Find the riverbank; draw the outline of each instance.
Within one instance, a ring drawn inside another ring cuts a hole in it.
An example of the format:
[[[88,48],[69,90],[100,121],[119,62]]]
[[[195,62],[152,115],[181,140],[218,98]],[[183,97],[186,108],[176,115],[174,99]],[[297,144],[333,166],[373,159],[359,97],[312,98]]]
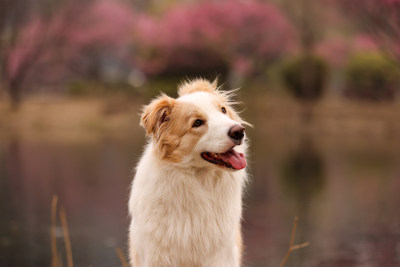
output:
[[[135,134],[139,120],[138,116],[140,104],[134,100],[125,98],[121,96],[116,96],[108,98],[73,98],[59,97],[45,98],[39,97],[26,99],[17,111],[11,111],[7,102],[0,102],[0,136],[8,136],[16,135],[22,138],[51,138],[71,140],[78,139],[94,139],[99,136],[103,136],[109,134],[115,137],[119,136],[123,137]]]
[[[400,132],[400,101],[383,103],[357,102],[335,97],[326,98],[314,105],[307,108],[311,118],[305,118],[304,106],[287,96],[270,93],[246,94],[239,95],[239,100],[244,103],[237,109],[242,110],[244,118],[255,126],[248,130],[249,134],[278,139],[285,139],[304,134],[308,136],[321,136],[327,139],[339,139],[345,142],[347,138],[366,142],[375,141],[399,140]],[[75,98],[67,97],[39,97],[25,99],[18,111],[11,111],[7,102],[0,100],[0,137],[16,135],[21,138],[35,138],[76,140],[88,140],[107,135],[124,138],[143,136],[143,132],[138,129],[141,107],[149,101],[141,98],[131,98],[120,96]]]

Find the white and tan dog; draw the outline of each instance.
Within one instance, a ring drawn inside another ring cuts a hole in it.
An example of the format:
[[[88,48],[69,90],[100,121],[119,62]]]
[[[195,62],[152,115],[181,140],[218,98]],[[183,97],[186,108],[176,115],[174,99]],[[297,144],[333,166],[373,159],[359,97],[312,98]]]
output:
[[[129,204],[131,218],[129,248],[131,265],[135,267],[239,267],[241,262],[242,242],[240,225],[242,209],[242,192],[246,179],[246,163],[245,156],[246,148],[244,122],[232,108],[231,93],[219,91],[216,82],[211,83],[201,78],[191,82],[187,82],[179,87],[179,98],[175,99],[162,94],[145,107],[141,119],[141,124],[151,138],[136,168],[136,174],[133,181]]]

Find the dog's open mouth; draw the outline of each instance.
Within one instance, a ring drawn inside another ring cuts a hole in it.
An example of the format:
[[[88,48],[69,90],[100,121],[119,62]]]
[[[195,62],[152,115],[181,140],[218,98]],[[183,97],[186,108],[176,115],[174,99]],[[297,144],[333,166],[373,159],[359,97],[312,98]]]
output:
[[[233,148],[224,153],[219,153],[205,152],[201,153],[202,158],[209,162],[217,165],[223,167],[234,169],[234,170],[238,170],[242,169],[246,167],[246,160],[244,155],[245,154],[236,152]]]

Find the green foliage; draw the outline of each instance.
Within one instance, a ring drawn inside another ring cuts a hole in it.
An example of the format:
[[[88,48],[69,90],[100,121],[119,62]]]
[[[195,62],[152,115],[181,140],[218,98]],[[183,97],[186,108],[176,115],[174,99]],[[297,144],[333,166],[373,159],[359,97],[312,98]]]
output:
[[[348,97],[369,100],[390,100],[394,98],[395,92],[398,88],[400,84],[400,68],[392,61],[384,55],[377,53],[364,53],[355,55],[350,59],[345,71],[346,77],[346,88],[345,93]]]
[[[320,98],[325,88],[328,74],[328,66],[325,60],[316,56],[299,56],[301,57],[296,57],[284,62],[281,70],[283,81],[290,92],[297,98],[303,100],[316,100]]]

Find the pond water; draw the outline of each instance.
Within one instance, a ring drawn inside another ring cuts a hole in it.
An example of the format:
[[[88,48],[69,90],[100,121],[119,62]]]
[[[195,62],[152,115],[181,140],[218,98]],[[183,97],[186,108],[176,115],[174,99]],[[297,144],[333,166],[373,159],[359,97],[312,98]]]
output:
[[[400,150],[397,142],[389,138],[376,140],[362,137],[349,139],[344,137],[325,138],[308,132],[297,133],[282,131],[278,134],[272,134],[258,125],[266,123],[260,115],[252,121],[257,127],[248,130],[251,140],[251,147],[249,163],[251,178],[246,192],[243,222],[244,241],[246,249],[244,266],[254,267],[265,266],[278,266],[288,248],[293,218],[300,217],[295,243],[310,242],[310,246],[293,252],[285,266],[400,266]],[[1,138],[0,146],[0,267],[50,266],[51,258],[50,232],[51,224],[51,201],[54,194],[58,196],[60,205],[66,209],[75,266],[119,266],[120,262],[114,248],[120,247],[126,252],[128,222],[127,203],[133,167],[141,152],[145,137],[135,139],[106,136],[94,140],[74,141],[21,138],[17,136]],[[62,233],[58,217],[57,236],[60,253],[65,260]]]

